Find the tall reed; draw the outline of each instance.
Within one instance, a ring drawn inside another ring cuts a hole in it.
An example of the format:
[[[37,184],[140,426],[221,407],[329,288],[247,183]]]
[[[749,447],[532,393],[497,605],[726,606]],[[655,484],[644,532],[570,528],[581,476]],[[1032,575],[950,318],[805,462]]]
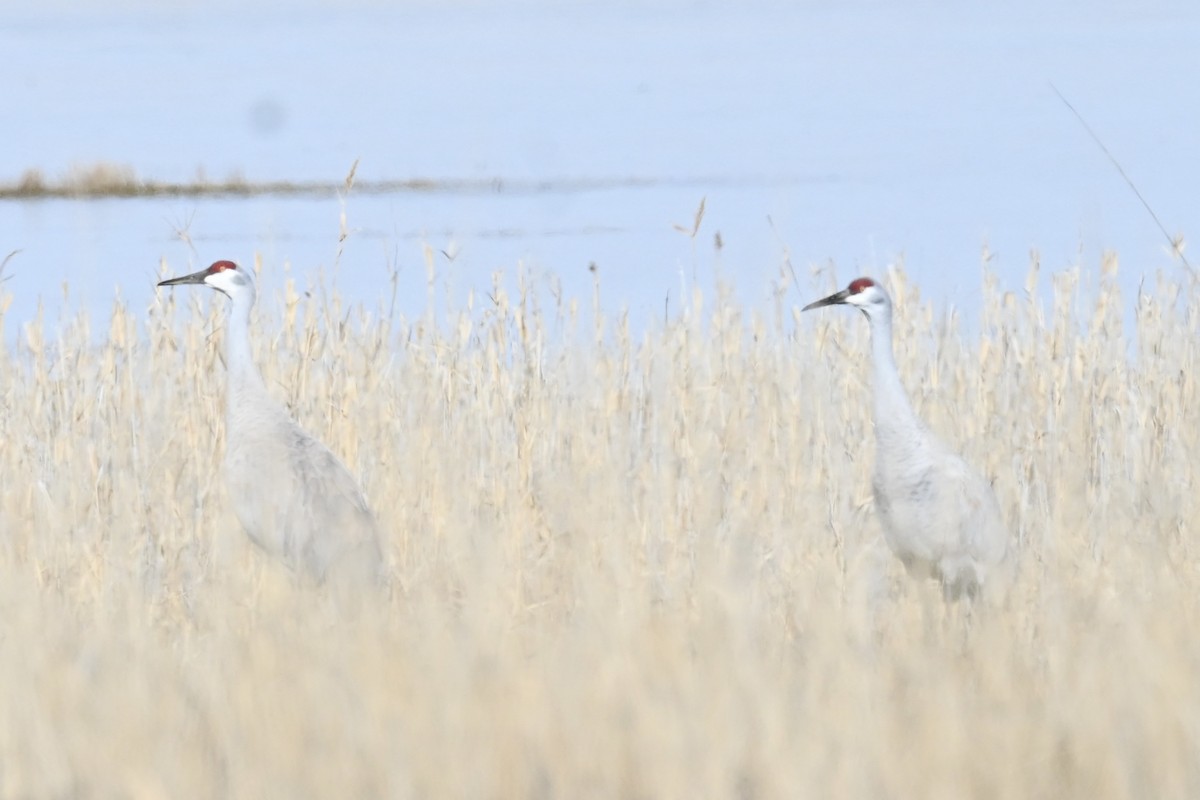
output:
[[[896,273],[897,359],[920,414],[991,477],[1021,548],[1020,578],[1009,608],[974,619],[968,634],[945,621],[935,585],[913,584],[883,546],[870,495],[872,444],[865,325],[848,314],[801,321],[787,299],[777,313],[698,293],[669,320],[639,322],[601,311],[593,329],[572,300],[544,308],[521,276],[499,279],[490,297],[474,297],[447,323],[393,317],[279,286],[257,320],[258,359],[270,389],[361,478],[386,531],[394,593],[349,619],[251,546],[231,513],[220,473],[224,440],[220,302],[168,293],[146,310],[115,304],[100,333],[83,313],[59,329],[32,322],[0,359],[0,796],[461,797],[1194,797],[1200,794],[1200,457],[1200,293],[1163,277],[1135,298],[1120,297],[1109,258],[1090,284],[1077,269],[1040,281],[1035,262],[1025,294],[1005,293],[986,280],[982,315],[969,334]]]

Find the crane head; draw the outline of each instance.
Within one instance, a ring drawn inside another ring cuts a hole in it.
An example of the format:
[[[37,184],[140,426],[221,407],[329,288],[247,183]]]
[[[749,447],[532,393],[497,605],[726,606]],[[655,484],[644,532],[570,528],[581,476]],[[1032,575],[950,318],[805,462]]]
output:
[[[837,304],[843,304],[858,307],[866,316],[870,317],[874,314],[885,311],[890,305],[890,301],[885,290],[869,277],[861,277],[852,281],[846,289],[806,305],[801,311]]]
[[[251,276],[231,261],[225,260],[218,260],[205,269],[188,275],[169,279],[160,282],[157,286],[167,286],[189,284],[205,284],[230,297],[249,289],[253,290],[253,280]]]

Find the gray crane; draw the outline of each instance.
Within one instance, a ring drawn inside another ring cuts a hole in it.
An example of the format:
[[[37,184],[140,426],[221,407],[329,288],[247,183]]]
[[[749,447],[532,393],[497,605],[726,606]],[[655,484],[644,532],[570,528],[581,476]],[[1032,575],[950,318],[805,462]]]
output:
[[[876,441],[873,493],[887,543],[912,575],[939,579],[946,599],[975,598],[986,586],[989,597],[1003,597],[1014,571],[1010,536],[990,483],[932,434],[914,410],[898,374],[892,347],[892,304],[888,293],[871,278],[862,277],[851,282],[848,288],[805,306],[802,311],[837,304],[851,305],[862,311],[871,325],[871,344],[874,367],[874,425]]]
[[[383,582],[383,559],[376,520],[358,483],[327,447],[300,428],[283,407],[270,396],[253,361],[249,332],[250,314],[257,295],[253,276],[230,261],[220,260],[200,272],[159,282],[158,286],[204,284],[227,296],[231,302],[225,337],[228,383],[224,475],[236,517],[250,538],[264,550],[280,558],[294,570],[308,575],[320,583],[332,575],[357,582]]]

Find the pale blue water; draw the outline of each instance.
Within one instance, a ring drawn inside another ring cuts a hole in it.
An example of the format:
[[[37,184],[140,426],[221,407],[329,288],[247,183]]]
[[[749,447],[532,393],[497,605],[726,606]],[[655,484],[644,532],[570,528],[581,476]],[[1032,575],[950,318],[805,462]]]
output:
[[[345,295],[373,306],[386,292],[389,261],[401,267],[401,311],[420,314],[427,298],[423,243],[456,256],[438,256],[438,284],[456,297],[490,288],[494,271],[556,276],[569,296],[590,297],[592,262],[599,266],[606,308],[632,307],[634,320],[652,318],[693,279],[708,287],[719,274],[748,306],[765,308],[786,249],[803,280],[812,267],[835,265],[840,279],[881,271],[899,257],[929,297],[972,315],[978,306],[980,250],[987,242],[1004,285],[1022,286],[1031,248],[1041,250],[1045,272],[1079,264],[1096,272],[1103,250],[1117,250],[1130,293],[1143,274],[1177,270],[1158,228],[1048,85],[1053,80],[1100,134],[1174,235],[1196,229],[1195,92],[1200,3],[1022,3],[1003,11],[965,9],[954,3],[666,3],[635,5],[532,2],[502,7],[461,3],[257,6],[251,11],[129,5],[87,13],[64,6],[4,6],[0,176],[12,180],[30,166],[56,176],[75,164],[128,163],[143,177],[172,180],[237,173],[251,179],[340,180],[357,158],[359,179],[500,179],[516,190],[349,196],[345,208],[350,230],[335,280]],[[268,290],[288,266],[302,281],[334,265],[341,207],[336,199],[258,198],[0,202],[0,255],[21,248],[11,265],[9,336],[45,302],[53,320],[68,281],[73,305],[106,310],[117,288],[135,308],[151,302],[160,258],[178,273],[224,257],[246,262],[262,252]],[[696,242],[671,227],[688,225],[703,196],[708,209]],[[186,223],[196,252],[173,235]],[[602,188],[578,189],[579,178],[612,183]],[[718,231],[725,245],[718,258],[711,243]],[[551,184],[545,192],[521,187],[530,181]]]

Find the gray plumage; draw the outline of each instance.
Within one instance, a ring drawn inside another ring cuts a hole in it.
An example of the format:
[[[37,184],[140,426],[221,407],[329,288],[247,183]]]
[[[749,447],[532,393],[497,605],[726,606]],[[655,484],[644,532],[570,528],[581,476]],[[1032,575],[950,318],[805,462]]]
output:
[[[844,290],[805,306],[804,311],[837,303],[858,307],[870,321],[874,379],[874,423],[876,439],[876,459],[873,477],[873,493],[887,543],[912,575],[933,577],[940,581],[946,598],[973,597],[983,591],[994,598],[1004,595],[1012,576],[1013,559],[1010,536],[990,483],[932,434],[913,409],[898,375],[892,347],[892,302],[884,289],[869,278],[858,278]]]
[[[280,404],[271,398],[253,361],[249,335],[250,314],[256,295],[253,277],[230,261],[217,261],[204,271],[160,282],[159,286],[205,283],[231,299],[225,339],[228,376],[226,444],[224,475],[235,514],[250,538],[265,551],[280,558],[292,568],[322,582],[333,574],[351,581],[380,581],[383,562],[376,520],[356,480],[326,446],[303,431]]]

